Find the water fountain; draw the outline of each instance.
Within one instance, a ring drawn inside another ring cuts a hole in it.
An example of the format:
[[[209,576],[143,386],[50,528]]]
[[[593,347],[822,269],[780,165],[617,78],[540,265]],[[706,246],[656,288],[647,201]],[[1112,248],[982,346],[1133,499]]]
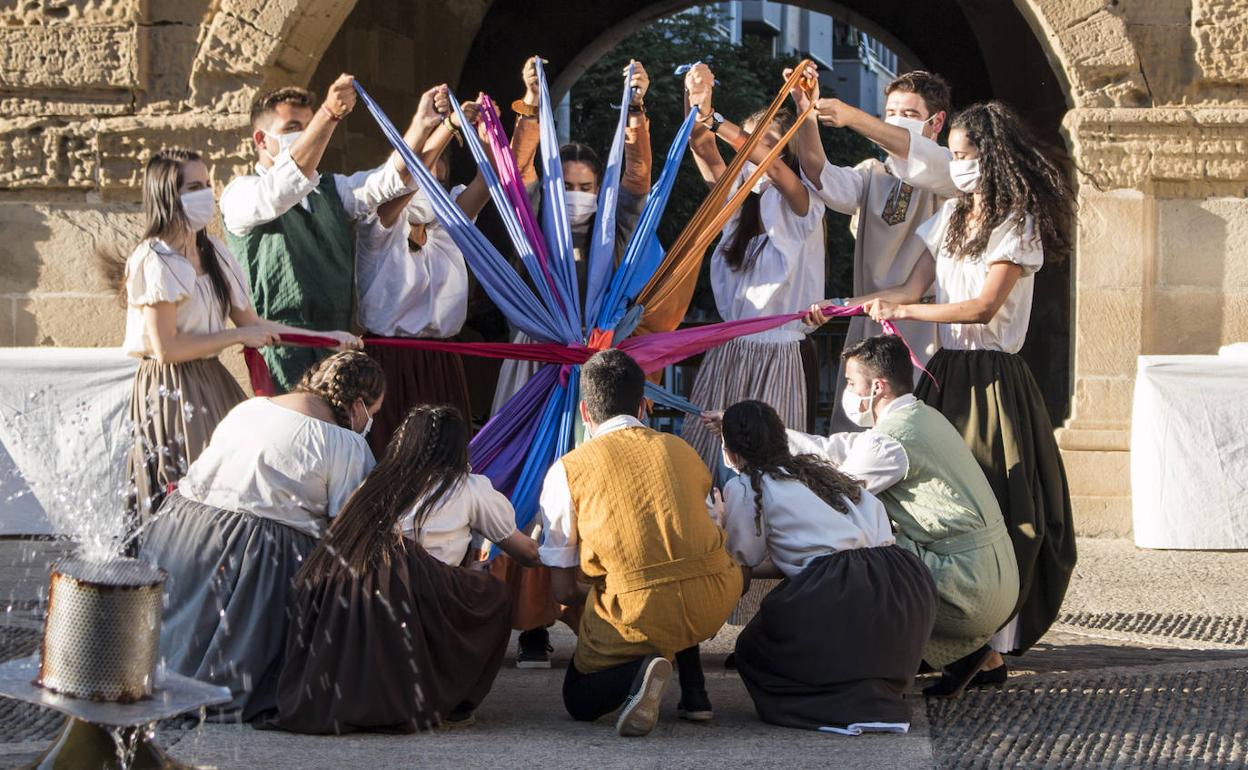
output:
[[[202,707],[229,702],[230,690],[158,669],[157,663],[165,571],[129,557],[95,561],[71,558],[59,561],[52,566],[41,653],[0,664],[0,695],[60,711],[68,719],[50,748],[29,767],[52,770],[63,768],[186,768],[168,757],[153,741],[152,724]]]

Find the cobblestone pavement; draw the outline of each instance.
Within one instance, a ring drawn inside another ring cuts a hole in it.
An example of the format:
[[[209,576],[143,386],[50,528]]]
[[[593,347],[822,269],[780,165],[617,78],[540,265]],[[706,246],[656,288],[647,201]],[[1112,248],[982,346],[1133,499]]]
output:
[[[182,760],[224,768],[452,767],[525,766],[624,768],[738,767],[969,768],[1231,768],[1248,767],[1248,553],[1143,551],[1124,540],[1080,540],[1080,561],[1059,623],[1033,651],[1011,662],[1011,677],[1004,687],[971,692],[956,700],[925,702],[916,694],[910,735],[845,738],[775,728],[758,722],[740,680],[721,666],[736,636],[730,627],[702,648],[717,718],[707,726],[675,720],[675,694],[669,693],[660,727],[648,740],[617,740],[608,724],[576,724],[565,717],[558,697],[563,670],[575,640],[561,625],[554,634],[556,668],[549,671],[517,671],[508,660],[473,729],[420,736],[309,737],[258,731],[238,725],[198,725],[193,718],[161,725],[158,740]],[[39,641],[39,601],[48,562],[59,550],[51,544],[0,541],[0,659],[30,653]],[[32,760],[60,726],[59,716],[31,707],[0,700],[0,768]]]

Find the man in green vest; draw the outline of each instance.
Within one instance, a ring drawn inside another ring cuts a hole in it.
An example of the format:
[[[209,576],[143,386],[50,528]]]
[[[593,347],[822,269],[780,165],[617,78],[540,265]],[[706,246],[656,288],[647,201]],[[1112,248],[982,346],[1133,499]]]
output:
[[[253,304],[261,317],[306,329],[324,331],[347,330],[352,327],[354,264],[354,223],[365,218],[381,204],[413,190],[411,176],[396,152],[380,167],[348,176],[335,174],[319,175],[317,169],[335,129],[356,104],[353,77],[343,74],[330,86],[327,96],[319,106],[310,90],[288,86],[260,95],[251,109],[252,138],[258,156],[254,174],[237,177],[225,188],[220,201],[228,244],[248,273]],[[306,369],[330,351],[293,347],[274,347],[262,350],[277,386],[286,391],[295,385]],[[415,119],[405,139],[414,139],[419,127]]]
[[[925,663],[943,669],[941,680],[924,691],[927,696],[948,697],[960,693],[970,682],[1003,683],[1007,668],[999,655],[987,643],[1014,614],[1019,597],[1019,577],[1013,549],[996,497],[961,435],[944,416],[912,395],[913,369],[908,348],[898,336],[882,335],[860,340],[843,351],[847,383],[841,404],[848,418],[866,432],[834,434],[826,438],[788,431],[792,451],[823,455],[883,501],[896,530],[897,544],[917,554],[931,570],[939,595],[935,628],[924,650]]]

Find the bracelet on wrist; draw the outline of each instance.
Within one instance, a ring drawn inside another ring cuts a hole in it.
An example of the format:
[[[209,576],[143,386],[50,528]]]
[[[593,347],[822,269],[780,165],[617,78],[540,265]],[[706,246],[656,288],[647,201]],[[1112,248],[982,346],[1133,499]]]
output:
[[[539,113],[539,106],[529,104],[522,99],[518,99],[512,102],[511,107],[512,111],[520,117],[536,117]]]

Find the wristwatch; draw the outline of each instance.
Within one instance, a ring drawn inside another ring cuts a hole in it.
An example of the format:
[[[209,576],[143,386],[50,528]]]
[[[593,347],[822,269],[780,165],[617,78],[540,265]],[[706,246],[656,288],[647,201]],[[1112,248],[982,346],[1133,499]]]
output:
[[[707,127],[713,134],[717,134],[720,127],[721,127],[725,120],[724,116],[717,111],[712,113],[710,117],[711,123]]]

